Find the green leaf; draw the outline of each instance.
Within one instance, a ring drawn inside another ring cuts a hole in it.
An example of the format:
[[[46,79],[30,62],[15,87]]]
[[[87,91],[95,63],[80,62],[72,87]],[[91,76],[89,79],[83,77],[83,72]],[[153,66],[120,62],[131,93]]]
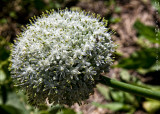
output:
[[[0,18],[0,24],[6,24],[7,23],[7,19],[6,18],[2,18],[1,20]]]
[[[147,101],[143,102],[143,107],[148,113],[152,113],[153,114],[157,111],[160,110],[160,102],[159,101],[155,101],[151,100],[152,101]]]
[[[43,110],[38,113],[43,114],[52,114],[48,112],[50,111],[47,110]]]
[[[4,71],[1,69],[0,70],[0,82],[2,82],[6,79],[6,75]]]
[[[107,87],[100,85],[96,85],[99,92],[104,96],[106,100],[110,100],[111,99],[109,95],[109,89]]]
[[[66,108],[62,105],[53,105],[48,114],[76,114],[76,113],[73,109],[67,108]]]
[[[129,93],[125,92],[124,91],[125,103],[128,103],[134,105],[136,107],[140,106],[139,105],[138,101],[135,96]]]
[[[10,53],[9,49],[7,49],[7,46],[9,46],[9,44],[1,35],[0,37],[0,62],[3,61],[4,61],[8,58]]]
[[[123,103],[125,99],[124,96],[124,92],[122,91],[113,90],[111,91],[110,92],[111,96],[114,101]]]
[[[121,18],[111,18],[109,21],[112,23],[119,23],[121,20]]]
[[[133,109],[133,107],[129,105],[118,102],[115,102],[107,104],[101,104],[94,102],[92,104],[97,107],[102,108],[106,108],[113,111],[122,111],[120,110],[128,111],[132,109]]]
[[[74,110],[67,108],[65,109],[64,109],[58,112],[57,114],[76,114],[76,112]]]
[[[156,62],[156,61],[157,54],[160,55],[160,50],[158,50],[155,48],[146,48],[142,49],[133,53],[129,58],[124,58],[119,61],[118,65],[114,66],[117,67],[119,67],[127,69],[148,69],[152,67]]]
[[[136,71],[141,74],[145,74],[149,72],[153,72],[158,71],[160,70],[160,61],[156,60],[158,61],[154,63],[149,69],[145,69],[141,68]]]
[[[160,4],[159,0],[151,0],[152,5],[158,12],[160,15]]]
[[[126,81],[126,82],[130,81],[131,77],[128,71],[124,69],[122,69],[120,73],[120,76],[121,80]]]
[[[159,71],[160,69],[160,61],[158,61],[158,58],[156,62],[150,69],[150,71]]]
[[[64,106],[60,105],[53,105],[49,111],[49,114],[55,114],[60,110],[64,109]]]
[[[29,114],[29,111],[26,110],[25,106],[21,100],[20,102],[20,98],[21,97],[17,96],[17,94],[13,92],[9,92],[11,93],[8,93],[8,99],[6,103],[6,105],[9,105],[14,107],[22,111],[23,113],[24,114]]]
[[[115,13],[120,13],[122,10],[122,8],[118,6],[116,6],[114,10]]]
[[[10,17],[17,19],[17,16],[15,11],[12,11],[9,13]]]
[[[22,110],[19,109],[14,107],[15,106],[7,105],[0,105],[0,114],[22,114]]]
[[[136,21],[134,25],[135,30],[136,29],[140,36],[142,36],[150,41],[150,42],[155,43],[159,43],[160,45],[160,33],[159,31],[156,35],[155,31],[155,27],[151,26],[144,25],[144,24],[139,21]]]

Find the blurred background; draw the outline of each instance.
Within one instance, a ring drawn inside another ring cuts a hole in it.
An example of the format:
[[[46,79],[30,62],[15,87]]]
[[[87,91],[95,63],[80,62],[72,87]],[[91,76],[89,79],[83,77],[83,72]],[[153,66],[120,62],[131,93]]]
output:
[[[147,113],[156,114],[160,114],[160,102],[153,100],[136,96],[108,87],[101,85],[97,85],[97,88],[95,90],[95,94],[91,96],[87,101],[89,103],[79,106],[76,104],[71,107],[57,105],[52,107],[49,107],[44,105],[39,108],[31,107],[27,102],[27,96],[25,96],[24,92],[18,92],[18,88],[14,87],[8,68],[9,64],[8,59],[10,52],[10,46],[16,38],[16,35],[21,32],[21,26],[29,23],[29,19],[33,16],[39,16],[41,12],[46,10],[53,9],[57,10],[57,8],[65,9],[66,7],[70,8],[74,10],[82,10],[89,11],[94,13],[99,14],[103,17],[108,20],[108,26],[116,32],[112,37],[115,43],[118,45],[117,50],[114,54],[115,58],[114,64],[112,66],[110,72],[105,74],[106,75],[121,81],[137,85],[154,90],[160,90],[160,51],[159,47],[160,43],[160,34],[159,30],[160,24],[160,4],[159,0],[0,0],[0,113],[3,114],[77,114],[116,114],[149,114]]]

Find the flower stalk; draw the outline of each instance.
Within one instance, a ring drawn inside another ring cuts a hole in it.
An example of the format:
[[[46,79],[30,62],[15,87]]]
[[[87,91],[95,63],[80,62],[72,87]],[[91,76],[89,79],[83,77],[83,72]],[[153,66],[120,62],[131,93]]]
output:
[[[160,102],[160,91],[155,91],[141,87],[135,85],[129,84],[115,80],[116,79],[107,78],[109,77],[102,76],[102,81],[101,79],[100,83],[111,87],[117,89],[127,92],[143,97],[151,98],[152,99],[159,100]]]

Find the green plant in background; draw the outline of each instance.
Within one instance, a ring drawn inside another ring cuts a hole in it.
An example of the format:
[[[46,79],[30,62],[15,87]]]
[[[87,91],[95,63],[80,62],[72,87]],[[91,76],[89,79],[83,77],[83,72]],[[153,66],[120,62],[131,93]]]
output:
[[[150,72],[155,72],[160,69],[159,64],[160,66],[160,63],[157,57],[158,56],[160,55],[160,51],[158,47],[154,47],[154,45],[155,43],[159,45],[160,43],[160,32],[156,33],[155,32],[155,27],[151,26],[147,26],[142,23],[138,20],[137,20],[134,25],[134,27],[137,31],[139,40],[138,38],[137,44],[139,44],[141,48],[140,50],[136,51],[127,58],[123,58],[119,60],[119,62],[115,67],[123,68],[126,69],[125,72],[128,70],[135,70],[139,73],[143,75],[144,75]],[[148,99],[144,100],[139,100],[139,105],[142,101],[142,106],[146,111],[150,113],[154,113],[159,110],[160,110],[160,102]],[[129,76],[128,73],[125,73],[125,75],[123,75],[124,70],[123,69],[120,75],[122,80],[123,81],[127,81],[128,82],[134,84],[132,85],[137,85],[142,87],[147,88],[154,90],[160,90],[160,87],[158,86],[152,86],[144,84],[141,81],[135,82],[135,79],[131,81],[131,80],[129,81],[127,77]],[[133,75],[132,78],[135,78]],[[124,79],[125,77],[125,80]],[[136,102],[136,99],[135,100]]]
[[[2,97],[3,98],[2,101],[3,105],[7,100],[7,96],[6,95],[8,90],[10,90],[10,87],[9,87],[11,83],[9,75],[10,73],[8,70],[8,64],[9,66],[8,58],[10,53],[9,49],[6,48],[9,48],[9,44],[4,38],[0,36],[0,91],[1,89],[0,94]]]
[[[8,79],[7,75],[10,73],[6,71],[8,71],[8,70],[7,66],[8,68],[8,58],[10,53],[9,49],[6,48],[9,48],[9,44],[4,38],[0,36],[0,51],[1,49],[0,54],[0,64],[1,62],[0,67],[0,73],[1,75],[0,80],[1,84],[4,80]]]
[[[149,26],[145,25],[138,20],[137,20],[134,25],[134,27],[137,31],[139,35],[139,38],[143,37],[144,38],[145,38],[151,42],[152,43],[156,43],[160,44],[160,32],[157,32],[156,34],[155,29],[157,29],[153,26]]]
[[[103,85],[97,85],[97,88],[99,92],[103,95],[106,101],[109,101],[105,104],[101,104],[96,102],[91,103],[95,106],[101,108],[106,108],[114,112],[120,112],[124,113],[133,114],[137,109],[141,107],[149,113],[154,113],[160,110],[160,102],[155,100],[147,99],[145,100],[138,96],[136,96],[133,94],[128,93],[121,91],[117,90],[119,89],[107,88],[107,87]],[[152,86],[144,84],[137,78],[135,76],[129,75],[131,74],[127,71],[129,70],[121,69],[120,76],[120,81],[125,82],[142,87],[154,90],[160,90],[160,86]]]
[[[155,43],[160,44],[160,32],[156,33],[155,32],[155,27],[151,26],[147,26],[140,22],[141,21],[136,21],[134,25],[134,26],[137,31],[139,35],[139,38],[137,43],[141,46],[141,49],[135,52],[128,58],[122,58],[119,62],[117,66],[118,67],[124,68],[127,69],[134,69],[138,71],[140,73],[145,74],[152,71],[152,72],[156,71],[160,69],[160,62],[159,60],[157,64],[157,56],[160,55],[160,51],[158,47],[153,47],[153,46],[149,48],[149,46],[147,45]],[[145,42],[147,43],[144,43]]]
[[[160,15],[160,1],[158,0],[151,0],[152,5],[158,12]]]
[[[100,85],[97,85],[97,88],[99,92],[103,95],[108,102],[105,104],[101,104],[94,102],[92,104],[97,107],[104,108],[106,108],[114,112],[119,112],[130,113],[134,113],[136,110],[140,105],[140,101],[141,101],[140,97],[135,96],[132,94],[126,92],[120,91],[116,89],[110,88],[108,88],[103,85],[104,86]],[[132,78],[126,70],[122,70],[121,75],[120,73],[121,80],[119,81],[124,81],[128,83],[132,80],[132,83],[134,79],[135,83],[137,81],[133,76]]]
[[[122,20],[121,19],[120,17],[113,17],[112,15],[113,13],[117,13],[117,14],[121,12],[122,10],[117,4],[115,0],[108,0],[103,3],[106,5],[107,9],[108,9],[105,17],[108,19],[109,23],[116,24],[114,23],[118,23]]]

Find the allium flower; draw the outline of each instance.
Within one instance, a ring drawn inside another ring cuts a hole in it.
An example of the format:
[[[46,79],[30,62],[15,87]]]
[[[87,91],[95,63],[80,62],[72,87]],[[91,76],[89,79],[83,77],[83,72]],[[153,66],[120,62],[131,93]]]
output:
[[[26,90],[27,95],[29,96],[29,100],[33,105],[37,105],[45,102],[46,98],[53,104],[65,104],[70,106],[75,103],[81,104],[81,101],[88,99],[90,94],[93,94],[93,89],[96,85],[95,81],[100,77],[100,73],[108,71],[109,67],[112,62],[111,56],[114,51],[114,45],[111,40],[111,35],[107,31],[109,30],[105,26],[105,21],[101,21],[99,16],[90,15],[83,11],[79,12],[75,11],[70,11],[66,9],[63,11],[59,10],[58,12],[52,11],[45,13],[41,16],[37,18],[33,18],[30,25],[28,25],[13,46],[11,57],[11,67],[10,67],[13,80],[15,81],[16,85],[20,87],[24,90]]]

